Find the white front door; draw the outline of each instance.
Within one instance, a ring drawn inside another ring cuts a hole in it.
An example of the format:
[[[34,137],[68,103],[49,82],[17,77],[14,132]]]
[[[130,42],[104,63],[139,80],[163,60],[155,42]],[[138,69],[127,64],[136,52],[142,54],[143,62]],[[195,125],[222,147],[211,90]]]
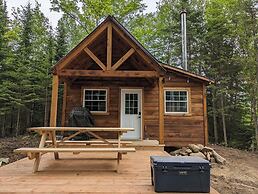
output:
[[[141,138],[141,125],[142,103],[142,90],[140,89],[121,89],[121,111],[120,109],[121,115],[121,127],[135,128],[134,129],[134,131],[130,131],[126,133],[123,134],[122,138],[124,139],[137,140]]]

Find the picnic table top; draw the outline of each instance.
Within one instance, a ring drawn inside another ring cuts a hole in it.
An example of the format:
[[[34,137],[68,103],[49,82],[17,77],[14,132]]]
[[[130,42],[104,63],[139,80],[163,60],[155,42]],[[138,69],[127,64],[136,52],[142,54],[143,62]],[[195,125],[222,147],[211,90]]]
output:
[[[134,131],[134,128],[127,128],[109,127],[35,127],[31,128],[28,128],[29,131],[92,131],[109,132],[121,132]]]

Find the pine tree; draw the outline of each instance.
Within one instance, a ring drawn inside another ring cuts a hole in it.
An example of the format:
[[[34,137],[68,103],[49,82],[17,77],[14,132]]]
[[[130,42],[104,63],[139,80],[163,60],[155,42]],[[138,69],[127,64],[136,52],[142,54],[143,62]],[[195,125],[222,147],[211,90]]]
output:
[[[58,21],[57,30],[56,28],[57,33],[56,38],[56,52],[55,57],[54,57],[56,62],[60,60],[67,52],[68,48],[66,47],[68,47],[67,43],[68,39],[67,38],[67,34],[65,26],[65,20],[66,19],[62,18]]]
[[[4,137],[5,135],[5,131],[6,115],[9,110],[8,108],[9,102],[10,92],[6,86],[5,81],[5,80],[8,76],[9,64],[8,65],[9,52],[9,48],[8,44],[9,40],[7,38],[8,29],[9,21],[7,14],[7,10],[6,3],[4,0],[0,0],[0,22],[1,20],[0,27],[0,116],[2,125],[0,129],[0,136]]]

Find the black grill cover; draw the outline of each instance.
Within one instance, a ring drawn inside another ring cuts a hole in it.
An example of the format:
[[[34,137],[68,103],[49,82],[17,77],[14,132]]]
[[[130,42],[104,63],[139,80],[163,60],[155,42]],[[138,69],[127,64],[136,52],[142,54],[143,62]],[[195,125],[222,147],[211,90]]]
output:
[[[74,107],[69,116],[68,125],[72,127],[93,127],[95,124],[94,119],[92,115],[88,109],[84,107]],[[73,138],[73,140],[89,140],[90,138],[87,134],[83,133]],[[71,134],[66,134],[69,135]]]
[[[95,124],[94,120],[91,113],[90,112],[87,108],[83,107],[74,107],[69,116],[69,126],[74,127],[93,127]]]

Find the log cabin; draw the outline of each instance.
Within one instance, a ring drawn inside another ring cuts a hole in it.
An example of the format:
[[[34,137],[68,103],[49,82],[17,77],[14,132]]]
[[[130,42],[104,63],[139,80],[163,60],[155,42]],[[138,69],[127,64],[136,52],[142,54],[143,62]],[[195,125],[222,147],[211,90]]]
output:
[[[206,97],[206,86],[212,82],[212,80],[185,70],[161,63],[137,41],[129,31],[124,27],[112,16],[108,16],[102,23],[56,64],[53,68],[52,100],[51,105],[50,122],[50,126],[56,126],[57,114],[57,108],[58,84],[64,83],[62,109],[62,126],[67,126],[69,114],[74,107],[87,107],[91,112],[95,120],[96,127],[132,127],[136,130],[127,133],[123,135],[123,139],[136,140],[142,140],[147,139],[154,140],[158,140],[161,145],[177,147],[184,146],[190,143],[196,143],[207,144],[208,140],[208,135]]]

